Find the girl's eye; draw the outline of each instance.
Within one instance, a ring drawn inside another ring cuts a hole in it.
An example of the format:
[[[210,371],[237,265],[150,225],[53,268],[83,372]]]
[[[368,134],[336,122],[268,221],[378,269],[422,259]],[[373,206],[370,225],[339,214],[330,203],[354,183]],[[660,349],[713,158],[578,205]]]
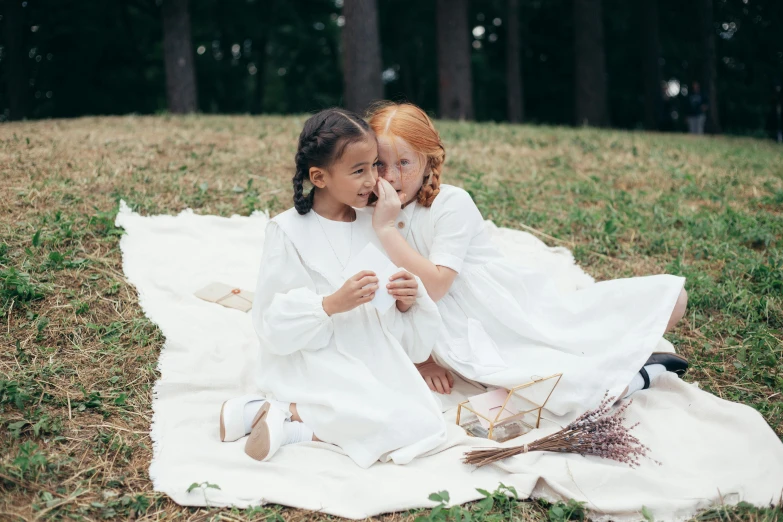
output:
[[[359,174],[363,173],[364,169],[360,169],[356,171],[355,170],[354,174]]]
[[[401,161],[401,165],[403,165],[404,166],[409,164],[410,162],[408,160],[404,159],[402,160]]]

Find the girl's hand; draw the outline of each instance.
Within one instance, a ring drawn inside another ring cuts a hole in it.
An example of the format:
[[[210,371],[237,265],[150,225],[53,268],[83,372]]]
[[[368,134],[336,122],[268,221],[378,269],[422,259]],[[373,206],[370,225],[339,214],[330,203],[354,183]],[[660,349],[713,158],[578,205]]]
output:
[[[322,304],[324,311],[330,316],[336,313],[341,313],[349,311],[372,300],[378,288],[378,279],[373,271],[361,271],[346,281],[342,287],[333,294],[324,298]]]
[[[401,270],[390,277],[390,282],[386,285],[389,294],[393,296],[397,302],[397,308],[402,312],[407,311],[416,301],[416,297],[418,289],[418,282],[412,274],[404,270]]]
[[[394,188],[385,180],[379,177],[373,191],[378,196],[378,201],[376,202],[372,220],[374,229],[378,232],[380,230],[388,227],[394,229],[396,219],[401,210],[401,201]],[[402,194],[403,199],[406,194]]]
[[[440,366],[430,357],[427,361],[416,366],[429,388],[433,391],[443,394],[450,394],[454,383],[452,373]]]

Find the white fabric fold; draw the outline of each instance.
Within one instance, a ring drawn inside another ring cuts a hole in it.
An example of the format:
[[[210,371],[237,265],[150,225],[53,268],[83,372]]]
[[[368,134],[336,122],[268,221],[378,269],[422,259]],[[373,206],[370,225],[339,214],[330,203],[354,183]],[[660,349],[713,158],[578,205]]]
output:
[[[487,441],[468,437],[454,423],[454,409],[446,413],[448,441],[425,456],[404,465],[377,463],[364,470],[336,447],[320,443],[303,443],[283,447],[270,462],[257,463],[243,453],[244,440],[222,444],[219,439],[218,416],[221,403],[229,397],[254,392],[259,343],[250,315],[199,300],[192,292],[215,280],[251,290],[256,285],[267,216],[259,212],[249,217],[199,216],[188,210],[176,216],[139,216],[122,203],[115,223],[126,231],[120,242],[125,276],[136,287],[143,312],[160,327],[166,339],[159,359],[160,378],[154,389],[151,435],[155,447],[149,473],[155,488],[181,505],[246,507],[269,502],[356,519],[393,511],[432,506],[428,494],[446,489],[455,504],[482,498],[475,488],[494,490],[500,482],[516,488],[520,495],[557,500],[571,498],[585,502],[596,518],[640,521],[642,505],[652,512],[656,520],[682,520],[711,505],[744,501],[763,507],[779,500],[783,486],[783,445],[758,412],[747,406],[725,401],[669,374],[660,377],[652,388],[635,394],[625,424],[641,423],[633,432],[650,448],[650,455],[663,465],[645,459],[638,470],[600,458],[533,452],[478,470],[461,463],[462,455],[471,448],[488,446]],[[559,286],[570,290],[591,285],[592,279],[576,266],[566,249],[549,248],[529,234],[488,225],[498,248],[509,257],[535,267],[547,267]],[[528,443],[559,428],[544,420],[542,428],[510,443]],[[453,406],[453,397],[476,394],[477,390],[463,383],[453,395],[444,397],[444,407]],[[187,491],[191,483],[206,481],[221,488]]]

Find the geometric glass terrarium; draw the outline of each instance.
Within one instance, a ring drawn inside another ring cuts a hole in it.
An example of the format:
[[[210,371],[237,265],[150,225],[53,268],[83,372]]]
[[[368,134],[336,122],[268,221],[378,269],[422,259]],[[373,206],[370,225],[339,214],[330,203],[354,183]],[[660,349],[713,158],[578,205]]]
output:
[[[501,388],[471,398],[458,405],[456,421],[469,435],[503,442],[522,435],[539,427],[542,411],[562,376],[562,372],[543,378],[535,378],[529,382],[518,385],[508,390]]]

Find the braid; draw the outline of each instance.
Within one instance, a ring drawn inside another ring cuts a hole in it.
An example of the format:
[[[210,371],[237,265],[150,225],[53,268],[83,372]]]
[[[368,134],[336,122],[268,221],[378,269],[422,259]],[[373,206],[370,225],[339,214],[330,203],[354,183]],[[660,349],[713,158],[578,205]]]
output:
[[[421,188],[418,193],[417,198],[418,203],[426,207],[430,207],[440,191],[440,181],[443,165],[445,161],[445,149],[441,146],[441,154],[433,155],[430,159],[430,173],[424,181]]]
[[[299,214],[304,215],[312,209],[316,191],[316,187],[311,188],[308,194],[304,196],[304,183],[309,180],[309,172],[311,167],[318,167],[325,168],[341,157],[347,145],[365,139],[373,133],[368,124],[356,114],[348,111],[333,109],[326,109],[310,117],[305,123],[299,138],[298,149],[295,158],[295,171],[292,181],[294,191],[293,198],[295,208]]]
[[[298,213],[302,215],[307,214],[312,208],[315,192],[315,188],[311,188],[309,193],[305,196],[304,194],[304,182],[308,177],[309,173],[307,169],[302,168],[299,161],[297,161],[296,171],[293,178],[294,195],[293,197],[294,205]]]

